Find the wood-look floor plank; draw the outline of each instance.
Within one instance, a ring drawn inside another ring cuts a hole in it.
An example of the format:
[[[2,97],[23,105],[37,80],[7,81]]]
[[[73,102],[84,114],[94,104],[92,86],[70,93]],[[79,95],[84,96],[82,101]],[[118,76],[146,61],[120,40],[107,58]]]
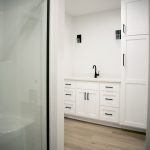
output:
[[[74,120],[70,119],[65,119],[65,150],[145,150],[145,135],[140,133],[132,132],[115,128],[108,127],[79,121]]]

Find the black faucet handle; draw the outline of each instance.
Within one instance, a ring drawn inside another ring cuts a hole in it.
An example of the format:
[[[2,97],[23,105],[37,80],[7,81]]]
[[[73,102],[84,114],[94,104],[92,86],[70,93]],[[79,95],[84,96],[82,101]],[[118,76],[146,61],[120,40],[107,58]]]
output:
[[[97,74],[96,72],[97,77],[101,75],[100,74],[99,70]]]

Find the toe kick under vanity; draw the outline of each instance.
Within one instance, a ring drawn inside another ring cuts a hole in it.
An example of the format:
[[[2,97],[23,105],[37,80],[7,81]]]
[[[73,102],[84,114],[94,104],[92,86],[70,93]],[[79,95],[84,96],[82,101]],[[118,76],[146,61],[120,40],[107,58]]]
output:
[[[126,111],[120,108],[121,106],[120,102],[121,100],[121,81],[116,79],[102,79],[72,78],[66,78],[64,82],[64,107],[65,117],[80,120],[94,123],[99,124],[110,126],[132,130],[145,132],[145,128],[143,127],[135,126],[131,126],[126,124],[122,124],[121,119],[121,117],[122,111]]]

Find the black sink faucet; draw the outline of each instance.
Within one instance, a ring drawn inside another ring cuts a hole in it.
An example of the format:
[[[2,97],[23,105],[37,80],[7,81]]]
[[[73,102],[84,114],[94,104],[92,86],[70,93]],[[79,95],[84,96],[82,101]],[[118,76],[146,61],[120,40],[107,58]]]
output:
[[[95,77],[96,79],[99,75],[99,71],[97,74],[97,69],[96,65],[93,65],[93,69],[95,69],[94,79]]]

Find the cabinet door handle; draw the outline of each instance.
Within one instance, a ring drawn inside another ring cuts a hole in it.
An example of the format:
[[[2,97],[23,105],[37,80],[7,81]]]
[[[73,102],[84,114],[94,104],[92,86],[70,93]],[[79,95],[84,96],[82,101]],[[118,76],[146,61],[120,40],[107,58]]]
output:
[[[84,100],[86,100],[86,91],[84,94]]]
[[[110,116],[114,115],[113,114],[105,113],[105,115]]]
[[[125,54],[123,54],[123,66],[125,66]]]
[[[89,93],[87,93],[87,100],[91,100],[89,98]]]
[[[71,96],[71,94],[64,94],[67,96]]]
[[[112,101],[114,99],[105,98],[105,100]]]
[[[67,109],[71,109],[73,107],[64,107]]]
[[[126,26],[127,25],[123,24],[123,33],[126,33]]]
[[[71,84],[67,84],[69,83],[65,84],[66,85],[70,85],[71,87]]]
[[[109,86],[105,86],[105,88],[112,89],[114,87]]]

